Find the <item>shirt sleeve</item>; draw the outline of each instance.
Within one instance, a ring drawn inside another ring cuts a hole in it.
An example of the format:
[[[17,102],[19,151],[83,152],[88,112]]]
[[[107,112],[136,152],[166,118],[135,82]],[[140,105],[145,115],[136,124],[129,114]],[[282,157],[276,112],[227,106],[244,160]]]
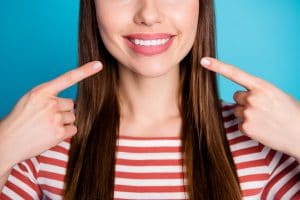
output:
[[[35,156],[34,158],[29,159],[22,162],[14,166],[11,171],[7,181],[3,188],[1,193],[0,194],[0,199],[3,200],[10,200],[33,199],[41,199],[42,195],[39,185],[37,183],[37,176],[39,169],[39,165],[38,161]]]
[[[281,199],[300,200],[300,165],[295,158],[289,156],[285,154],[283,154],[272,174],[267,184],[262,193],[261,199]]]

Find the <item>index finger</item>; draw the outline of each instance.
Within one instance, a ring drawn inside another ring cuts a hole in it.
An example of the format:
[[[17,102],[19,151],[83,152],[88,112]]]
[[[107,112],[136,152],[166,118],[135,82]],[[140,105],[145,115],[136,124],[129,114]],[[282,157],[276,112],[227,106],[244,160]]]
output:
[[[249,90],[251,90],[255,88],[258,88],[259,84],[258,83],[258,78],[247,73],[231,65],[223,63],[217,60],[217,59],[205,57],[201,59],[201,64],[206,68],[210,70],[220,74],[227,78],[244,87]]]
[[[67,72],[60,76],[46,83],[45,82],[44,89],[47,90],[51,94],[56,95],[60,92],[68,88],[84,79],[93,75],[100,71],[102,68],[102,64],[98,61],[95,61],[87,63],[80,67]]]

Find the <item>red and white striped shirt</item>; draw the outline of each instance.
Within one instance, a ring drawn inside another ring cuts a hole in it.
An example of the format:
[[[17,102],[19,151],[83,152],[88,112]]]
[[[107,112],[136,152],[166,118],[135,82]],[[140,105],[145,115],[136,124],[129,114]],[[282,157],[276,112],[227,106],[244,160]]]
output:
[[[141,137],[121,136],[118,138],[114,198],[117,199],[188,199],[186,188],[185,171],[181,166],[182,160],[181,149],[181,140],[176,137],[169,137],[149,138]],[[300,165],[295,159],[280,152],[273,150],[246,136],[238,130],[238,120],[233,113],[234,104],[227,104],[223,103],[223,107],[222,111],[227,137],[237,170],[243,195],[243,199],[300,199]],[[22,162],[14,166],[0,195],[0,199],[11,199],[15,200],[22,199],[62,199],[64,180],[68,158],[68,153],[70,146],[70,139],[69,139],[46,151],[40,155]]]

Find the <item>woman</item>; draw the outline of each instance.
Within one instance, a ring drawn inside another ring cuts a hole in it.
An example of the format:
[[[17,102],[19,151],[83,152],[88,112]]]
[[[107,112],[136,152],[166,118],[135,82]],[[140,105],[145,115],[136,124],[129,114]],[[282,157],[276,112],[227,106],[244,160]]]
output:
[[[130,1],[108,0],[81,0],[79,36],[79,63],[85,65],[33,89],[21,99],[11,113],[1,122],[0,131],[1,137],[0,146],[1,164],[0,168],[2,193],[0,199],[112,199],[237,199],[246,198],[272,199],[276,198],[291,199],[300,199],[300,160],[299,137],[300,106],[298,102],[268,83],[214,59],[215,53],[214,9],[212,0],[188,0],[184,1],[170,0],[134,0]],[[236,105],[223,103],[219,99],[216,84],[215,71],[244,86],[248,90],[235,93]],[[81,80],[76,101],[76,112],[73,114],[73,104],[71,100],[56,97],[57,93]],[[100,60],[103,65],[90,60]]]

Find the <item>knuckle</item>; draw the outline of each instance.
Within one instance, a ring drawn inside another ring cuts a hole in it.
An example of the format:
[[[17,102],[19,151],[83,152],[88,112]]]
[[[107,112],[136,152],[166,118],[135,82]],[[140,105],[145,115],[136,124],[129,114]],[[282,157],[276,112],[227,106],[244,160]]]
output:
[[[58,109],[61,111],[69,111],[73,109],[74,107],[74,102],[70,99],[58,99],[60,98],[57,99],[58,105]]]
[[[244,122],[240,123],[239,128],[240,131],[246,134],[247,134],[248,128],[248,122],[245,120]]]
[[[243,113],[245,119],[249,120],[251,117],[251,111],[248,107],[248,109],[245,109]]]
[[[40,96],[42,92],[46,90],[47,86],[47,83],[42,83],[44,84],[41,84],[32,88],[29,92],[28,91],[29,96],[33,97]]]
[[[236,102],[238,99],[239,93],[238,91],[234,93],[233,97]]]
[[[72,123],[74,121],[74,117],[72,113],[67,113],[66,115],[65,113],[65,118],[64,122],[65,124],[70,123]]]
[[[53,107],[58,106],[59,102],[58,99],[54,98],[50,98],[47,102],[47,105],[51,107]]]
[[[60,123],[62,120],[62,115],[59,113],[55,113],[52,118],[51,122],[53,123],[50,123],[55,125],[60,124]]]
[[[72,106],[74,106],[74,104],[75,104],[73,99],[67,99],[68,103]]]
[[[67,114],[66,117],[65,123],[73,123],[75,120],[75,115],[70,112],[70,113]]]
[[[52,108],[58,106],[59,101],[55,98],[46,98],[42,96],[46,94],[44,94],[40,91],[42,90],[33,90],[35,89],[28,91],[27,102],[28,104],[33,105],[40,105],[44,108]]]
[[[75,122],[76,118],[74,114],[71,114],[71,122]]]
[[[67,129],[66,127],[67,131],[66,135],[71,135],[72,136],[76,134],[78,130],[76,126],[74,124],[73,126],[69,126]]]
[[[40,95],[40,90],[38,90],[34,88],[35,89],[30,90],[28,93],[28,101],[31,102],[35,102],[36,100]]]
[[[245,98],[245,100],[247,104],[252,106],[255,105],[256,105],[256,99],[255,95],[251,94],[249,95]]]
[[[54,111],[54,112],[58,110],[59,104],[58,100],[54,98],[49,98],[51,99],[47,99],[47,101],[43,103],[44,108],[46,108],[46,109]],[[58,114],[57,112],[56,114]]]
[[[74,125],[71,133],[72,135],[76,134],[78,130],[76,126],[75,127]]]
[[[44,86],[44,84],[40,84],[42,85],[39,85],[35,87],[30,90],[30,93],[39,93],[43,90]]]
[[[244,122],[240,124],[239,129],[239,130],[245,134],[249,137],[251,138],[255,138],[257,137],[253,128],[252,124],[249,120],[245,120]]]
[[[75,104],[73,100],[71,99],[67,99],[66,101],[66,105],[67,104],[69,108],[74,108]]]
[[[56,130],[55,134],[55,138],[59,140],[63,139],[65,136],[66,132],[64,127],[63,126],[59,126]]]
[[[240,108],[241,107],[238,106],[234,107],[234,111],[233,109],[234,115],[238,116],[240,112]]]

